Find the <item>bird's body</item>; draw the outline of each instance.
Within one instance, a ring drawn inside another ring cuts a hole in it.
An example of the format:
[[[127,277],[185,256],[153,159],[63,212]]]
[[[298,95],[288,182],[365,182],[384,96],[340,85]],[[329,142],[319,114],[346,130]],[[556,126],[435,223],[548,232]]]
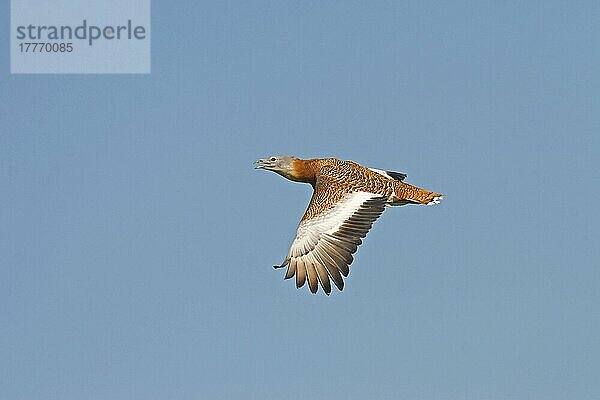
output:
[[[375,221],[381,214],[386,206],[398,206],[408,204],[438,204],[443,195],[415,187],[404,182],[405,174],[368,168],[351,161],[345,161],[333,158],[311,159],[305,160],[292,157],[271,157],[257,161],[257,168],[272,170],[291,180],[311,184],[314,190],[310,203],[298,227],[297,234],[286,258],[280,267],[288,266],[286,279],[296,276],[296,285],[301,288],[307,280],[312,293],[317,293],[319,281],[326,294],[331,292],[330,278],[340,291],[344,285],[342,276],[348,276],[349,266],[353,260],[352,256]]]

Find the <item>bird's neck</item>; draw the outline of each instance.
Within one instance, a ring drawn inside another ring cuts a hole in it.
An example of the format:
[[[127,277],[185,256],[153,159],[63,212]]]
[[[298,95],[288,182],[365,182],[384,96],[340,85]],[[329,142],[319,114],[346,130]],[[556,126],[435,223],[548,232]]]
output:
[[[287,178],[293,180],[293,181],[304,182],[314,185],[316,181],[317,169],[318,171],[316,160],[312,160],[294,159],[292,163],[292,168]]]

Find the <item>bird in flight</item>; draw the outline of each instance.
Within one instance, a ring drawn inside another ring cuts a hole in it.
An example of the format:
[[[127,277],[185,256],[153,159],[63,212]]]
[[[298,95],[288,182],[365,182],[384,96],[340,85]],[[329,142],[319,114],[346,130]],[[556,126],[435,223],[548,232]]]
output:
[[[313,188],[313,195],[306,211],[300,222],[294,239],[283,263],[274,268],[287,267],[285,279],[296,277],[296,287],[301,288],[307,280],[311,292],[316,293],[320,284],[323,290],[328,296],[331,292],[331,280],[340,291],[344,288],[343,278],[349,275],[349,266],[353,261],[353,255],[376,220],[382,213],[386,206],[400,206],[410,204],[438,205],[443,195],[413,186],[404,182],[406,175],[398,172],[386,171],[365,167],[351,161],[345,161],[333,158],[311,159],[300,159],[288,156],[272,156],[255,162],[255,168],[273,171],[292,181],[310,183]]]

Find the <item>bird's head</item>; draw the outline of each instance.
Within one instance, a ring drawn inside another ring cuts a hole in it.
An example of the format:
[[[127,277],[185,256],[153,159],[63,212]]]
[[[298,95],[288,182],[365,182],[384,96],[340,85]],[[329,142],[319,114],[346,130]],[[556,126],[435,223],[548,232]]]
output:
[[[294,163],[295,157],[287,156],[271,156],[266,158],[255,161],[255,169],[263,169],[273,171],[289,179],[292,179],[294,172]]]

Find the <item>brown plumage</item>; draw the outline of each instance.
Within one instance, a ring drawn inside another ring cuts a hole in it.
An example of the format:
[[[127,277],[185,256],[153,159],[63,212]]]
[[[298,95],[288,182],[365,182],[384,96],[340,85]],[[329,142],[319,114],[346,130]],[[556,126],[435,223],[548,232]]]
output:
[[[415,187],[404,182],[405,174],[368,168],[353,162],[331,158],[303,160],[294,157],[274,156],[264,159],[258,160],[256,168],[271,170],[293,181],[309,183],[313,186],[314,191],[307,209],[299,224],[296,236],[284,261],[278,268],[287,266],[286,279],[296,276],[296,287],[302,287],[307,280],[311,293],[317,293],[319,282],[325,293],[329,295],[331,291],[331,280],[340,291],[344,286],[343,277],[348,277],[352,257],[377,218],[381,215],[386,206],[399,206],[409,204],[438,204],[444,195]]]

